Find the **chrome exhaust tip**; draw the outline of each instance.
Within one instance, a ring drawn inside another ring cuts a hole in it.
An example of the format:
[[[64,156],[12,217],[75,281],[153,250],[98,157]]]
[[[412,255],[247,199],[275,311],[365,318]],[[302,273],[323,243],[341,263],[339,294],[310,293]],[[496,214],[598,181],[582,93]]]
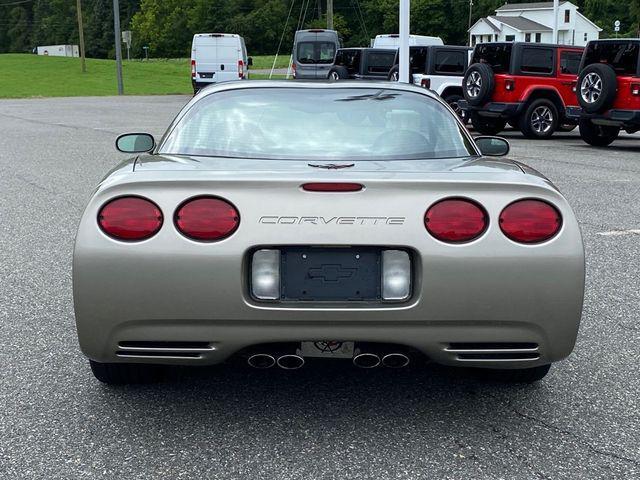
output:
[[[305,363],[304,357],[298,355],[292,354],[281,355],[277,360],[277,364],[280,368],[288,370],[293,370],[301,368]]]
[[[372,353],[361,353],[353,357],[353,364],[358,367],[368,369],[374,368],[380,365],[381,361],[380,357],[376,354]]]
[[[259,353],[250,356],[247,361],[248,365],[254,368],[259,369],[267,369],[273,367],[276,363],[276,359],[270,354]]]
[[[392,368],[402,368],[407,366],[411,362],[408,356],[402,353],[391,353],[386,355],[382,359],[382,363],[385,367]]]

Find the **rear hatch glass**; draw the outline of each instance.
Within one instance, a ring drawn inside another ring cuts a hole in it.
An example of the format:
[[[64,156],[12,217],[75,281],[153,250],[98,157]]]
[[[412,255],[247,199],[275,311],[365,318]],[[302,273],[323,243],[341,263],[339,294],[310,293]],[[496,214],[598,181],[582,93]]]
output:
[[[485,63],[491,66],[495,73],[508,73],[510,69],[513,44],[483,45],[476,45],[473,55],[471,63]]]
[[[585,54],[582,68],[592,64],[603,63],[610,65],[618,75],[636,75],[638,71],[638,65],[640,50],[640,42],[619,41],[621,42],[596,42],[588,44]]]

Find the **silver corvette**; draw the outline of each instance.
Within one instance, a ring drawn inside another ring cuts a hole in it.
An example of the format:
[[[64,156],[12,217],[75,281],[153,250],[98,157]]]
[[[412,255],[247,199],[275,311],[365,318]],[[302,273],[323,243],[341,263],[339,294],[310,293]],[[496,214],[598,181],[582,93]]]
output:
[[[472,138],[451,109],[427,89],[394,83],[347,83],[237,82],[205,89],[184,107],[157,145],[149,134],[125,134],[117,139],[117,149],[137,155],[115,167],[97,187],[81,219],[74,251],[73,276],[75,311],[80,345],[98,379],[111,384],[157,380],[166,365],[209,365],[240,357],[256,368],[297,369],[313,358],[350,362],[361,368],[397,368],[427,360],[442,364],[492,369],[497,377],[530,382],[544,377],[551,363],[567,357],[574,347],[581,315],[584,285],[584,254],[580,230],[568,202],[550,181],[527,166],[502,158],[510,148],[504,139],[489,137]]]

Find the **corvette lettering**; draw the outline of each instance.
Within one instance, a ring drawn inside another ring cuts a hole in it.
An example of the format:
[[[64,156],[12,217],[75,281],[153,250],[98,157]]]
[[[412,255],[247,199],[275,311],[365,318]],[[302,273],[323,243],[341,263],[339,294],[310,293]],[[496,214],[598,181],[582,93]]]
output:
[[[339,217],[305,216],[263,216],[259,218],[258,223],[262,224],[299,225],[380,225],[403,225],[407,217],[377,217],[353,216],[349,217],[343,216]]]

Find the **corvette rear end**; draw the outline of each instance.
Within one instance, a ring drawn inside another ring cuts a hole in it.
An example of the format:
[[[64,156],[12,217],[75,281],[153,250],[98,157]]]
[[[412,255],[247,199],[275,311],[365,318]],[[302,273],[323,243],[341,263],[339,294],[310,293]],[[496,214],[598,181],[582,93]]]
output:
[[[100,379],[114,383],[131,378],[107,374],[122,366],[158,364],[210,365],[241,355],[257,367],[298,368],[308,356],[346,358],[363,367],[398,366],[425,358],[441,364],[535,371],[568,356],[574,347],[581,314],[584,280],[584,256],[579,228],[567,201],[548,180],[526,167],[507,160],[482,157],[449,108],[423,89],[384,85],[392,94],[421,95],[448,115],[471,150],[470,155],[434,159],[404,158],[398,160],[290,159],[282,152],[278,158],[235,158],[175,153],[167,146],[180,116],[155,153],[124,162],[99,185],[80,222],[74,255],[74,298],[80,344]],[[366,87],[315,86],[293,88],[302,91],[320,89],[361,97]],[[405,149],[408,134],[395,135],[403,140],[394,146]],[[242,90],[229,85],[215,91]]]

